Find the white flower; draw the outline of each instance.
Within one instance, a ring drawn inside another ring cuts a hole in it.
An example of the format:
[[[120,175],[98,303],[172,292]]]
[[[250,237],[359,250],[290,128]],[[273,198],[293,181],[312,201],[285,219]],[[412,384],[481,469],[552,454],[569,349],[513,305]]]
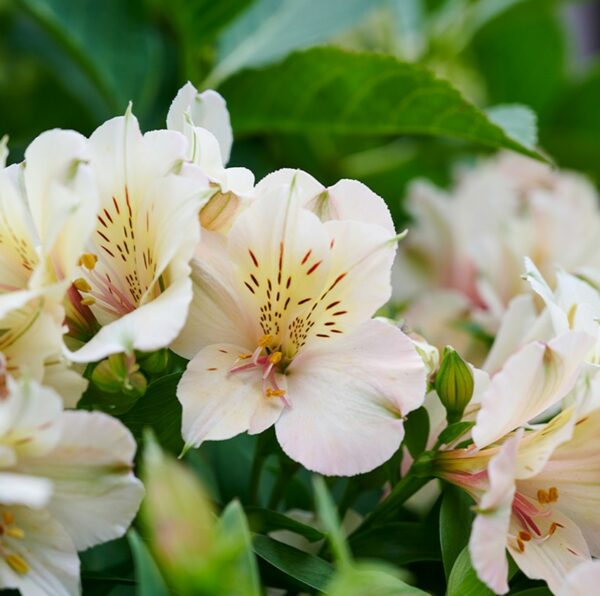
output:
[[[62,353],[64,312],[61,304],[86,241],[93,229],[93,217],[97,208],[97,192],[89,165],[90,153],[86,138],[74,132],[55,130],[44,133],[35,139],[25,151],[25,163],[2,168],[0,172],[0,301],[0,348],[10,373],[15,376],[25,372],[37,380],[51,383],[59,376],[69,389],[63,393],[66,405],[74,405],[87,384],[78,374],[69,369]],[[0,165],[4,166],[6,147],[4,142],[0,146]]]
[[[381,225],[359,221],[358,204],[354,204],[352,218],[324,221],[302,206],[306,198],[301,181],[273,186],[260,195],[237,218],[227,237],[206,234],[194,268],[195,296],[187,325],[173,349],[192,359],[177,391],[183,407],[183,434],[188,446],[197,446],[204,440],[222,440],[243,432],[258,433],[274,424],[279,442],[288,455],[310,469],[326,474],[349,475],[367,471],[386,461],[397,450],[403,436],[403,417],[422,403],[425,389],[425,368],[411,341],[396,327],[370,317],[390,297],[390,272],[396,241],[393,231]],[[366,219],[382,208],[374,203],[377,198],[361,205]]]
[[[104,414],[61,410],[61,400],[55,392],[31,380],[22,379],[17,381],[8,376],[2,376],[3,390],[0,403],[0,588],[17,588],[25,596],[75,594],[79,593],[79,560],[76,552],[123,535],[136,513],[143,494],[142,484],[131,473],[135,444],[129,432],[116,420]]]
[[[227,231],[233,222],[234,216],[245,207],[253,195],[254,183],[254,174],[244,167],[224,167],[229,160],[233,138],[229,115],[225,101],[217,92],[210,90],[200,93],[189,81],[179,91],[172,103],[167,118],[167,127],[171,130],[181,131],[187,137],[189,145],[187,158],[198,165],[209,178],[215,194],[203,208],[200,215],[201,223],[206,229],[214,231]]]
[[[142,135],[136,119],[129,110],[124,116],[112,119],[98,128],[90,138],[91,165],[97,180],[101,205],[95,221],[95,230],[80,260],[80,265],[70,297],[72,304],[68,319],[72,328],[85,327],[86,322],[97,320],[101,329],[83,346],[69,356],[77,362],[97,361],[112,353],[155,350],[169,345],[183,327],[192,294],[189,263],[199,239],[198,210],[209,195],[206,178],[197,167],[186,162],[188,147],[185,136],[175,131],[154,131]]]

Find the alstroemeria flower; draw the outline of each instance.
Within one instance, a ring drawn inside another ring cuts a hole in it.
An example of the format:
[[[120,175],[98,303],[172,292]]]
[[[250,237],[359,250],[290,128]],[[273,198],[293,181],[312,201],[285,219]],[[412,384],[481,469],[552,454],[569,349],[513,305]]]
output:
[[[600,409],[582,411],[577,404],[571,406],[545,424],[527,424],[557,404],[573,390],[583,365],[585,356],[593,342],[590,336],[580,332],[568,332],[545,345],[540,342],[531,343],[512,356],[494,377],[483,397],[472,434],[474,446],[439,454],[438,461],[441,476],[464,489],[476,500],[478,513],[471,533],[470,550],[474,567],[481,579],[498,594],[508,592],[506,548],[527,577],[545,580],[554,592],[558,591],[565,574],[592,554],[600,555],[599,528],[596,513],[600,500],[600,460],[597,456],[600,448]]]
[[[86,139],[76,132],[55,130],[41,134],[27,147],[24,164],[5,167],[6,144],[0,144],[0,286],[0,350],[10,373],[15,377],[24,372],[36,380],[51,384],[60,377],[68,390],[63,393],[66,405],[74,405],[87,384],[79,375],[69,369],[62,353],[64,312],[61,305],[84,245],[93,229],[92,216],[97,210],[97,192],[89,164],[90,154]]]
[[[350,475],[365,472],[386,461],[398,448],[403,436],[403,417],[422,403],[425,389],[425,368],[411,341],[398,328],[370,317],[390,296],[390,271],[397,241],[392,231],[379,225],[351,219],[324,221],[302,206],[294,184],[274,187],[256,199],[239,215],[227,237],[206,234],[194,271],[195,297],[184,332],[173,347],[183,355],[193,357],[179,385],[178,396],[183,406],[183,435],[189,448],[208,440],[227,439],[242,432],[259,433],[274,424],[278,439],[285,453],[308,468],[325,474]],[[368,215],[373,203],[365,202],[363,209]]]
[[[559,592],[559,596],[589,596],[595,593],[600,583],[600,560],[593,560],[582,563],[569,573],[565,579]]]
[[[60,398],[54,391],[28,379],[15,380],[2,374],[2,393],[0,397],[0,588],[16,588],[25,596],[38,596],[42,594],[67,595],[79,593],[79,560],[76,552],[123,535],[137,512],[143,493],[142,485],[131,473],[135,442],[127,429],[115,419],[104,414],[79,411],[62,411]]]
[[[200,214],[200,219],[203,227],[212,231],[227,231],[231,226],[235,216],[245,205],[252,196],[254,187],[254,175],[249,169],[241,167],[225,167],[229,159],[233,140],[233,135],[228,112],[225,101],[220,94],[210,89],[200,93],[189,81],[179,91],[172,103],[167,116],[167,128],[182,132],[187,137],[189,146],[187,158],[199,166],[209,178],[215,194],[203,208]]]
[[[189,263],[199,240],[198,212],[204,200],[210,196],[206,178],[199,168],[186,161],[188,146],[185,136],[179,132],[162,130],[142,134],[136,119],[129,109],[125,116],[112,119],[98,128],[89,139],[91,158],[90,163],[96,176],[100,197],[100,207],[95,223],[95,231],[80,260],[80,267],[70,296],[73,306],[68,318],[73,335],[77,335],[77,323],[96,320],[101,328],[84,346],[70,355],[77,362],[97,361],[112,353],[155,350],[169,345],[183,327],[192,293]]]

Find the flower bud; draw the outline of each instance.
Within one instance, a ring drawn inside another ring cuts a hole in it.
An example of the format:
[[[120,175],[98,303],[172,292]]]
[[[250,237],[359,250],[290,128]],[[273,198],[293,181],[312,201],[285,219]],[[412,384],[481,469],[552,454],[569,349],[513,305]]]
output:
[[[474,388],[474,382],[473,375],[469,367],[456,351],[450,347],[446,347],[444,351],[440,367],[435,380],[435,388],[437,393],[447,412],[447,418],[449,422],[454,422],[460,420],[465,409],[472,397]]]
[[[168,349],[162,349],[139,358],[140,366],[143,371],[149,374],[159,374],[164,372],[168,367],[170,363],[170,357]]]
[[[97,388],[106,393],[122,393],[130,397],[139,398],[146,392],[147,386],[147,382],[144,376],[139,370],[139,366],[135,361],[132,356],[127,356],[123,354],[113,354],[101,362],[95,367],[91,377],[92,382]]]
[[[238,209],[240,200],[234,193],[230,192],[225,193],[217,192],[200,211],[200,221],[203,228],[213,231],[227,231],[231,226],[234,216]]]

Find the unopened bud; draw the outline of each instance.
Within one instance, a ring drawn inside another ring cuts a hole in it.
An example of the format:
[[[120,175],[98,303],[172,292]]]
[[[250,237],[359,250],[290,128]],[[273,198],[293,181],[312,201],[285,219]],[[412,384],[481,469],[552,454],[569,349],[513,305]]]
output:
[[[165,371],[168,367],[170,363],[170,357],[168,349],[162,349],[139,358],[140,367],[143,371],[150,374],[159,374]]]
[[[472,373],[469,367],[456,351],[450,347],[446,347],[444,351],[440,367],[435,379],[435,388],[440,399],[446,409],[448,421],[453,422],[460,420],[465,409],[472,397],[474,388],[474,382]]]
[[[227,231],[231,226],[235,214],[239,206],[240,200],[234,193],[230,192],[225,193],[217,192],[200,211],[200,221],[203,228],[213,231]]]
[[[96,366],[92,374],[92,383],[100,390],[107,393],[122,393],[130,397],[141,397],[146,392],[147,384],[146,378],[139,370],[139,366],[132,357],[121,354],[112,354]]]

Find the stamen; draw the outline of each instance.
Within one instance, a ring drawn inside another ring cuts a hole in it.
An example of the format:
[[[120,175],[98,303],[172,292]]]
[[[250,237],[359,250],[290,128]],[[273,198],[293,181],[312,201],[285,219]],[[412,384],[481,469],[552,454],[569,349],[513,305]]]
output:
[[[83,278],[77,278],[73,283],[76,289],[83,292],[91,292],[92,288],[88,282]]]
[[[11,528],[6,528],[5,532],[7,536],[18,539],[21,539],[25,537],[25,533],[21,528],[15,527],[9,527]]]
[[[243,353],[238,356],[239,359],[248,359],[252,357],[252,354],[250,353]]]
[[[95,304],[96,302],[96,298],[90,296],[83,299],[82,299],[80,303],[85,306],[89,306]]]
[[[29,566],[25,560],[20,555],[16,554],[10,554],[6,556],[6,561],[9,566],[16,572],[20,574],[26,574],[29,570]]]
[[[522,530],[518,532],[518,537],[521,541],[526,542],[530,541],[532,539],[532,535],[529,532]]]
[[[285,395],[285,390],[281,389],[273,389],[269,387],[270,388],[267,388],[265,392],[265,396],[268,398],[273,397],[284,397]]]
[[[81,255],[78,264],[82,266],[89,270],[93,270],[98,260],[97,255],[90,253],[85,253]]]
[[[13,514],[10,512],[6,511],[3,513],[3,517],[4,523],[8,525],[13,524],[15,519]]]
[[[260,338],[258,342],[258,346],[262,348],[269,346],[273,339],[272,335],[269,334],[265,334]]]
[[[278,351],[272,353],[269,357],[270,362],[275,365],[276,364],[280,362],[282,358],[282,352]]]
[[[549,490],[549,498],[550,502],[556,502],[558,499],[558,491],[556,487],[551,487]]]

